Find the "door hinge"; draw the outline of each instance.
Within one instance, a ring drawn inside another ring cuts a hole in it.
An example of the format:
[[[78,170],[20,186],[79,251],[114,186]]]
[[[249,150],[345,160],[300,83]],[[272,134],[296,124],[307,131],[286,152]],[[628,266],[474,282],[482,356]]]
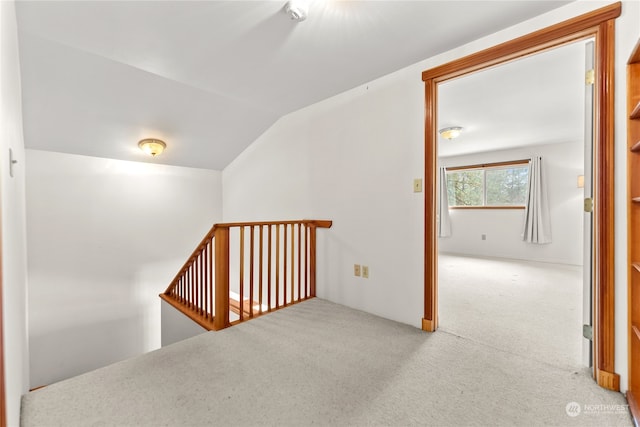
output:
[[[589,85],[593,85],[595,82],[595,70],[593,69],[589,69],[591,70],[587,70],[585,74],[585,84]]]
[[[585,198],[584,201],[584,212],[593,212],[593,204],[594,206],[593,199],[591,198]]]
[[[591,341],[593,340],[593,327],[590,325],[583,325],[583,337]]]

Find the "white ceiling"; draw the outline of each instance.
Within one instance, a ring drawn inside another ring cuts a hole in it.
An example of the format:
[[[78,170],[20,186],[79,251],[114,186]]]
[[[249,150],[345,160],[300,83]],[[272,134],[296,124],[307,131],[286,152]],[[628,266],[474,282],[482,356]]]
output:
[[[453,80],[438,85],[438,129],[454,126],[464,127],[458,139],[450,140],[439,137],[439,156],[444,157],[533,145],[583,141],[585,106],[585,53],[587,41],[581,41],[501,65]]]
[[[558,7],[570,1],[526,0],[486,1],[365,1],[311,0],[309,18],[301,23],[292,22],[283,12],[284,1],[18,1],[17,8],[21,60],[25,143],[30,148],[137,161],[148,161],[221,170],[281,116],[414,63]],[[137,140],[150,137],[165,139],[169,149],[158,159],[146,158],[136,146]],[[472,129],[481,125],[460,116],[461,125]]]

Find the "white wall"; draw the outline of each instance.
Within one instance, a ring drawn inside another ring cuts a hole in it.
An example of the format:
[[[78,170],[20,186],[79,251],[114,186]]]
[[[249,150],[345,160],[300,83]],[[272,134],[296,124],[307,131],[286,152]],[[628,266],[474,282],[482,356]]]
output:
[[[521,236],[525,210],[450,209],[453,236],[439,239],[439,248],[441,252],[471,255],[491,256],[578,265],[582,265],[583,219],[583,189],[577,187],[577,176],[583,174],[584,147],[582,143],[566,143],[562,144],[544,145],[464,156],[441,158],[440,166],[448,167],[524,159],[539,155],[543,157],[543,171],[547,184],[551,221],[552,242],[541,246],[523,242]],[[486,240],[481,239],[482,234],[486,235]]]
[[[28,390],[29,367],[28,362],[27,315],[27,282],[25,216],[25,163],[22,124],[21,90],[15,10],[13,1],[1,1],[0,6],[0,158],[0,181],[2,234],[3,294],[3,312],[5,364],[4,369],[7,398],[7,421],[9,426],[19,425],[21,395]],[[13,150],[14,156],[18,161],[14,170],[14,178],[10,177],[8,165],[9,148]]]
[[[412,192],[412,179],[423,175],[424,89],[421,79],[422,71],[587,12],[610,2],[578,1],[544,15],[424,61],[284,117],[223,171],[223,201],[225,221],[252,219],[305,217],[333,219],[334,228],[320,231],[319,295],[334,301],[419,327],[423,313],[423,196]],[[625,130],[625,62],[638,36],[638,2],[623,2],[623,16],[616,23],[616,165],[616,251],[616,371],[621,374],[622,388],[626,388],[626,297]],[[370,279],[354,278],[353,263],[370,266]]]
[[[207,332],[207,330],[202,327],[168,303],[161,299],[161,345],[164,347],[172,344]]]
[[[48,384],[160,347],[160,294],[165,289],[212,224],[221,220],[221,172],[106,159],[32,150],[27,150],[27,215],[30,343],[31,349],[31,387]]]

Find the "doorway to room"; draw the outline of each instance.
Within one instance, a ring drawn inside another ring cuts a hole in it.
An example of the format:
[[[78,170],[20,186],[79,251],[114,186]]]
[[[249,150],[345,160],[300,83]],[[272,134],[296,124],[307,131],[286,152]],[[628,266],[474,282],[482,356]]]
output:
[[[425,228],[425,259],[424,314],[421,327],[427,331],[435,331],[438,325],[438,246],[436,229],[437,206],[437,88],[438,84],[470,73],[565,44],[590,37],[595,39],[595,55],[594,90],[596,102],[594,116],[594,160],[592,169],[594,182],[593,221],[593,290],[594,317],[593,322],[594,376],[598,384],[608,389],[619,390],[619,376],[615,372],[614,354],[615,350],[614,321],[615,310],[614,297],[614,220],[613,216],[614,198],[613,162],[614,144],[614,93],[612,89],[614,80],[614,44],[615,20],[621,14],[621,3],[616,3],[452,62],[424,71],[422,77],[425,84]]]
[[[438,129],[462,128],[455,139],[443,132],[438,139],[438,187],[439,217],[439,323],[442,330],[542,362],[569,367],[590,366],[592,345],[583,336],[583,324],[590,325],[592,307],[590,298],[583,300],[583,294],[590,296],[591,277],[582,270],[591,271],[590,253],[591,213],[583,213],[583,200],[591,188],[590,176],[592,143],[593,83],[585,78],[593,68],[593,39],[587,39],[558,47],[455,79],[438,85]],[[542,157],[543,194],[548,225],[543,242],[524,242],[522,237],[528,193],[529,158]],[[583,228],[583,219],[590,225]]]

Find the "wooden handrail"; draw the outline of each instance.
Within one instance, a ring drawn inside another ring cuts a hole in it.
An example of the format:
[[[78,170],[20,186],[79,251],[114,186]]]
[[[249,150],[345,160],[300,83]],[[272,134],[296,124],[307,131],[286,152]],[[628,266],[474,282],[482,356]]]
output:
[[[240,222],[215,224],[200,242],[160,297],[207,330],[219,330],[237,323],[315,296],[316,292],[316,228],[331,228],[332,220],[289,220],[282,221]],[[231,296],[231,272],[237,272],[237,293],[236,297]],[[238,251],[239,266],[231,266],[231,246]],[[237,228],[239,237],[233,233]]]

